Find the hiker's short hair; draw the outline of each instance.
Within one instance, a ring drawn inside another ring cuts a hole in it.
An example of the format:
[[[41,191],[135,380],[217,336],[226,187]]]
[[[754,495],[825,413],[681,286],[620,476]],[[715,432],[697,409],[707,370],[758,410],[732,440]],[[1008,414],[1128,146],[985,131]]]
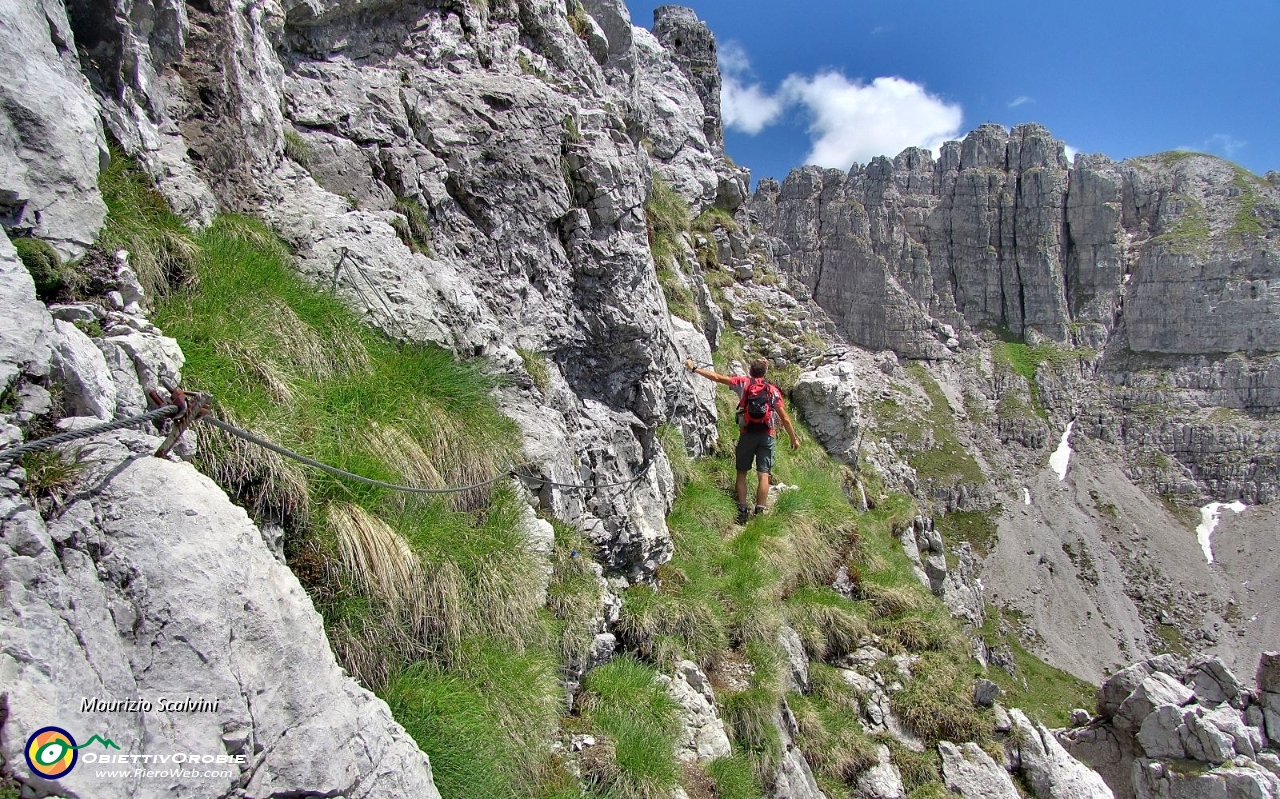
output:
[[[760,358],[755,360],[750,364],[749,373],[752,378],[762,378],[766,375],[768,367],[768,362],[765,358]]]

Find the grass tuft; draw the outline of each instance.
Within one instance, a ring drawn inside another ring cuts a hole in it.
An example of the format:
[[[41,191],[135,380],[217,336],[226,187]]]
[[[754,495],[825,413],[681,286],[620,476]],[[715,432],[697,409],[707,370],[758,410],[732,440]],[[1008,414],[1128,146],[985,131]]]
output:
[[[74,281],[74,272],[66,267],[55,249],[48,243],[40,239],[19,237],[12,239],[16,252],[34,281],[37,296],[43,301],[50,302],[70,283]]]
[[[597,746],[582,762],[584,783],[600,795],[618,799],[665,799],[678,782],[681,772],[674,755],[674,747],[680,727],[678,719],[679,707],[670,696],[652,668],[629,656],[622,656],[588,672],[583,681],[583,692],[578,698],[578,709],[585,727],[602,735],[609,743],[603,747]]]
[[[55,449],[51,448],[27,453],[21,456],[19,464],[25,471],[25,481],[23,491],[30,501],[46,515],[54,506],[61,506],[66,497],[74,491],[87,466],[79,449]]]
[[[109,213],[96,246],[107,255],[123,249],[130,253],[130,263],[148,297],[161,298],[168,294],[171,286],[179,286],[193,279],[193,266],[200,249],[194,237],[181,218],[172,212],[151,181],[118,149],[112,148],[109,166],[99,175],[99,186]]]
[[[305,169],[310,168],[314,158],[314,154],[310,145],[303,136],[291,127],[285,127],[283,134],[283,151],[286,157],[294,161]]]

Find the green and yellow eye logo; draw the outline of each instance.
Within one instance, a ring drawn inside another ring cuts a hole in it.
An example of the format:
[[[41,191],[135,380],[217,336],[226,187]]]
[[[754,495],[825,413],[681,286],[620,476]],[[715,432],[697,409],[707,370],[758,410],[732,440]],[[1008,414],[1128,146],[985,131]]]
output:
[[[57,779],[69,773],[74,767],[78,759],[77,745],[71,734],[61,728],[50,726],[38,730],[29,737],[25,751],[27,764],[34,774],[49,779]]]
[[[25,753],[27,765],[35,775],[51,780],[60,778],[71,772],[78,760],[78,750],[97,742],[108,748],[120,749],[113,741],[95,735],[83,745],[77,745],[72,735],[64,729],[52,725],[38,730],[28,738]]]

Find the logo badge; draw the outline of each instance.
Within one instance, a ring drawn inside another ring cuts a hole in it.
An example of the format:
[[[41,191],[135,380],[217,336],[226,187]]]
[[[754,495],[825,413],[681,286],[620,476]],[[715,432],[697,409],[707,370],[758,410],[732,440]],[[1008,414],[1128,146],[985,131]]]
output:
[[[69,732],[59,727],[49,726],[39,729],[29,737],[25,751],[27,765],[35,775],[51,780],[60,778],[72,771],[78,759],[77,747],[74,739]]]

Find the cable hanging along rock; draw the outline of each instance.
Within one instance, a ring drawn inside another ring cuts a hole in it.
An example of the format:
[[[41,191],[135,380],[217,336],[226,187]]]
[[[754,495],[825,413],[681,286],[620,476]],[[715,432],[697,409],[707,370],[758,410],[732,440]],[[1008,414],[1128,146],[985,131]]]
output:
[[[600,484],[582,484],[557,482],[520,471],[513,465],[482,481],[470,485],[439,488],[417,487],[386,482],[338,468],[293,451],[211,415],[210,408],[211,397],[205,392],[187,392],[175,387],[168,402],[163,402],[159,394],[153,391],[149,395],[153,403],[160,406],[148,413],[82,429],[68,431],[0,451],[0,462],[11,461],[25,454],[167,418],[174,419],[164,440],[155,453],[156,457],[167,457],[172,448],[192,423],[202,421],[249,442],[337,477],[399,492],[426,495],[439,495],[459,493],[489,486],[506,477],[563,490],[581,490],[624,487],[644,479],[652,465],[652,459],[645,460],[636,476],[624,481]]]

